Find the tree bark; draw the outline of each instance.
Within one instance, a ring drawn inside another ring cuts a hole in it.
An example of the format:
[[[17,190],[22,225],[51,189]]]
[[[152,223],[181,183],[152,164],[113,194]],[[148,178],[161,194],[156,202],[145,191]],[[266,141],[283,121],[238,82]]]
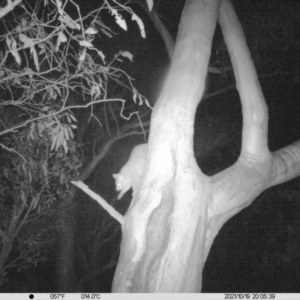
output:
[[[170,70],[160,96],[153,110],[146,167],[136,194],[125,216],[122,228],[123,234],[120,257],[113,283],[113,292],[200,292],[203,266],[215,237],[225,222],[253,201],[265,189],[293,178],[300,174],[300,141],[274,153],[270,153],[267,140],[268,120],[268,111],[240,23],[229,0],[213,0],[187,0],[183,12]],[[204,85],[217,17],[230,55],[242,104],[243,124],[241,153],[237,162],[229,168],[211,177],[204,175],[196,164],[193,151],[193,128],[195,111],[204,90]]]
[[[200,171],[195,160],[193,152],[193,127],[195,111],[204,90],[204,83],[210,55],[212,38],[215,29],[220,1],[200,1],[188,0],[185,5],[170,69],[165,85],[152,113],[149,150],[145,173],[140,188],[140,192],[134,199],[125,217],[120,257],[113,284],[113,292],[183,292],[200,291],[201,287],[207,215],[211,192],[209,178]]]

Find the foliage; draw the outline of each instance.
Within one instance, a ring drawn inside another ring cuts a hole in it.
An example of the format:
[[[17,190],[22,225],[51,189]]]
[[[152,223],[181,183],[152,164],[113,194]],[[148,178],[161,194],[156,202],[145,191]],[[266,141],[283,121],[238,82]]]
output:
[[[4,96],[0,103],[1,107],[8,106],[13,106],[20,109],[23,113],[21,121],[2,131],[0,135],[10,132],[34,122],[39,122],[38,126],[32,125],[31,129],[40,132],[46,126],[50,132],[53,150],[62,147],[67,153],[66,140],[73,136],[73,131],[76,127],[75,120],[69,109],[91,107],[92,111],[95,104],[109,102],[122,102],[121,116],[123,111],[125,100],[121,99],[107,99],[107,83],[111,80],[123,85],[132,92],[134,102],[138,100],[140,104],[147,103],[146,99],[139,94],[132,84],[131,79],[127,74],[113,65],[117,62],[122,62],[122,56],[132,61],[132,55],[126,51],[122,51],[115,55],[111,62],[107,63],[103,52],[94,47],[93,42],[97,35],[101,37],[105,35],[111,38],[114,33],[109,27],[105,25],[99,16],[100,10],[108,10],[116,17],[116,21],[122,28],[126,29],[126,24],[115,7],[110,6],[105,0],[101,7],[84,17],[81,16],[78,6],[73,2],[66,1],[63,6],[60,1],[52,1],[44,8],[40,7],[40,0],[34,9],[24,1],[19,17],[14,17],[12,21],[2,21],[6,32],[0,36],[0,42],[5,43],[9,50],[1,53],[0,86]],[[70,95],[79,94],[83,100],[87,100],[85,104],[76,104]],[[66,11],[75,7],[78,13],[77,19],[73,19]],[[128,8],[128,12],[132,14],[139,25],[144,35],[141,20]],[[68,122],[62,123],[59,115],[63,114]],[[43,120],[43,124],[38,121]]]
[[[2,242],[1,253],[2,259],[9,257],[10,263],[2,265],[0,271],[2,276],[5,275],[5,270],[12,267],[25,268],[28,263],[36,264],[45,258],[48,253],[49,247],[53,242],[55,231],[58,229],[55,221],[57,217],[56,208],[58,199],[69,197],[70,193],[69,181],[78,175],[78,171],[81,164],[80,158],[76,150],[76,146],[74,142],[68,141],[68,154],[61,149],[57,151],[51,151],[50,135],[51,131],[46,129],[40,134],[39,138],[32,139],[30,135],[31,128],[25,128],[12,135],[5,138],[5,145],[15,148],[19,154],[2,151],[1,156],[0,191],[0,196],[2,200],[0,203],[0,212],[1,216],[0,221]],[[5,253],[5,245],[12,248],[12,253]]]
[[[116,33],[100,19],[100,12],[105,11],[110,13],[120,27],[126,31],[126,23],[119,12],[119,8],[132,15],[133,20],[137,22],[143,36],[144,32],[142,21],[127,6],[119,5],[115,0],[113,7],[106,0],[95,10],[83,17],[75,1],[51,1],[39,1],[33,2],[34,8],[26,0],[16,7],[7,5],[0,15],[2,24],[0,34],[0,118],[0,156],[1,161],[0,184],[0,284],[4,284],[7,271],[11,268],[25,268],[29,264],[36,264],[45,258],[54,240],[55,231],[59,228],[57,224],[57,200],[71,196],[69,181],[77,177],[81,163],[74,137],[77,121],[74,113],[75,109],[90,108],[90,117],[96,119],[102,126],[102,120],[98,120],[95,114],[96,104],[121,103],[120,115],[123,116],[125,100],[120,98],[108,98],[108,82],[120,84],[132,93],[132,99],[140,105],[149,102],[134,88],[131,78],[123,71],[116,66],[126,59],[132,61],[132,55],[126,51],[121,51],[108,63],[105,54],[94,46],[97,39],[105,37],[112,38]],[[9,12],[9,17],[3,16]]]

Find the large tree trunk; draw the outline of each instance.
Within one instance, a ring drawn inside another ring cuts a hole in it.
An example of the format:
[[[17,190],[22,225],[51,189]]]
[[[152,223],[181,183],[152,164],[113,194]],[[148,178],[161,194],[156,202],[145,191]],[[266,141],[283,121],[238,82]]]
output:
[[[187,0],[182,16],[170,70],[163,89],[152,114],[148,156],[145,170],[137,193],[125,216],[122,228],[123,234],[120,257],[113,284],[113,292],[199,292],[201,288],[203,266],[215,236],[226,221],[252,202],[264,189],[300,175],[300,155],[299,142],[273,154],[268,151],[267,142],[268,112],[265,102],[241,27],[229,0],[223,0],[220,8],[221,0]],[[235,164],[222,172],[211,177],[204,175],[196,164],[193,151],[193,131],[195,110],[203,93],[205,79],[217,17],[218,17],[234,69],[237,85],[243,108],[243,131],[241,155]]]
[[[200,291],[203,265],[205,260],[204,253],[208,206],[210,201],[211,193],[209,178],[199,171],[193,152],[193,139],[194,117],[197,106],[204,90],[204,82],[207,71],[211,48],[211,44],[217,20],[219,1],[187,1],[183,12],[177,40],[169,74],[162,92],[155,106],[152,114],[148,158],[144,180],[139,194],[135,198],[125,217],[120,258],[113,284],[113,292],[159,292]]]

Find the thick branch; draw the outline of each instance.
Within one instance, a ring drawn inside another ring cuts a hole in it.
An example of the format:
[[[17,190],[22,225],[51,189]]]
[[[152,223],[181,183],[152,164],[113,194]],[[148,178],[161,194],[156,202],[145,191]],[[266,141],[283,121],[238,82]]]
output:
[[[14,9],[14,7],[21,3],[22,0],[15,0],[14,2],[11,0],[7,0],[7,5],[5,7],[1,8],[0,9],[0,19],[4,17],[7,14]]]
[[[239,92],[242,104],[243,120],[242,147],[241,156],[246,158],[248,160],[261,161],[265,159],[269,154],[267,143],[268,125],[268,111],[254,65],[246,41],[241,25],[229,0],[223,0],[221,6],[219,19],[225,42],[229,52],[235,75],[237,87]]]
[[[237,80],[243,108],[243,116],[244,120],[242,153],[238,161],[231,167],[211,177],[213,191],[213,195],[209,210],[209,232],[206,243],[206,256],[214,239],[219,230],[227,220],[247,206],[263,191],[271,186],[287,181],[300,175],[300,141],[294,144],[280,150],[271,155],[267,147],[267,123],[268,119],[266,106],[249,52],[247,48],[244,36],[240,25],[231,5],[228,0],[223,0],[220,12],[220,24],[227,44]]]
[[[292,144],[277,151],[273,155],[274,160],[273,163],[273,167],[270,182],[271,186],[273,186],[285,182],[294,178],[300,175],[300,141],[296,141],[298,142]]]

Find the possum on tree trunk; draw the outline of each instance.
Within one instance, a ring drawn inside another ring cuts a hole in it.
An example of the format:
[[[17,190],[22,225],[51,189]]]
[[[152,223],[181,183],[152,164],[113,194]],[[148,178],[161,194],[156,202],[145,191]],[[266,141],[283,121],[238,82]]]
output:
[[[117,199],[121,199],[126,192],[131,188],[133,189],[133,197],[136,191],[142,174],[144,169],[147,155],[147,150],[148,144],[141,144],[134,147],[126,164],[123,166],[118,174],[113,174],[116,184],[116,190],[120,192]]]

